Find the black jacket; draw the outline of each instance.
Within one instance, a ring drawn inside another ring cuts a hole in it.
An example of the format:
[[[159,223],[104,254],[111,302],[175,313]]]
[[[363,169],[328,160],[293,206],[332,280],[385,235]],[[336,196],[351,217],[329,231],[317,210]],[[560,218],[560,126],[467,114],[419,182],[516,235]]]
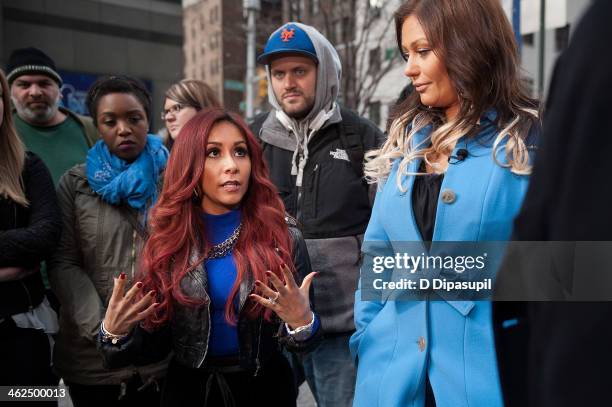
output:
[[[345,108],[341,109],[342,121],[328,126],[319,131],[309,144],[309,158],[304,170],[302,190],[296,188],[296,176],[291,174],[293,152],[262,142],[264,157],[270,169],[270,178],[278,189],[288,213],[296,218],[305,239],[318,239],[351,236],[363,234],[367,226],[371,211],[369,188],[363,178],[363,158],[365,152],[379,147],[384,139],[382,132],[371,122],[358,116],[353,112]],[[250,129],[258,136],[267,114],[257,117]]]
[[[583,247],[601,247],[602,242],[608,247],[607,252],[592,258],[567,253],[569,260],[561,264],[573,271],[572,284],[599,291],[598,282],[589,280],[593,275],[608,283],[612,267],[609,248],[612,237],[612,216],[610,210],[612,195],[609,170],[612,147],[612,123],[609,119],[612,63],[607,39],[612,38],[612,3],[608,0],[595,1],[576,29],[569,46],[557,63],[551,85],[544,121],[543,141],[536,158],[533,174],[522,209],[515,222],[514,239],[524,241],[551,241],[550,247],[559,247],[558,241],[566,242],[563,247],[576,241]],[[500,302],[494,304],[494,320],[501,380],[506,406],[593,406],[610,405],[610,368],[612,364],[612,302],[556,302],[534,301],[518,303]],[[530,258],[528,263],[538,274],[540,266]],[[516,321],[509,327],[503,327],[503,321]],[[509,269],[509,279],[516,275],[516,270]]]
[[[204,299],[205,305],[201,307],[187,307],[176,304],[174,309],[175,313],[169,325],[151,334],[137,326],[129,340],[118,346],[103,342],[98,337],[98,347],[108,368],[117,368],[131,364],[140,365],[150,363],[154,360],[162,360],[172,349],[176,361],[185,367],[194,368],[201,368],[207,355],[210,329],[210,300],[206,290],[206,274],[201,264],[189,277],[184,279],[181,286],[190,297]],[[314,344],[319,337],[321,329],[306,342],[296,342],[285,333],[280,320],[271,323],[266,321],[261,317],[255,320],[249,319],[243,312],[249,294],[253,291],[254,281],[245,279],[241,284],[239,298],[238,334],[240,363],[242,367],[257,374],[259,369],[266,364],[272,354],[280,352],[279,342],[290,350],[295,351],[305,350]],[[308,253],[303,239],[293,220],[288,218],[291,225],[289,229],[293,242],[293,258],[297,273],[296,280],[301,281],[311,270]]]
[[[53,253],[61,233],[61,220],[54,185],[48,170],[42,161],[34,153],[27,153],[26,161],[22,176],[26,197],[29,202],[29,207],[24,207],[8,198],[0,197],[0,267],[17,267],[30,268],[35,267]],[[6,282],[0,282],[0,318],[24,312],[39,305],[44,296],[44,287],[40,273],[35,273],[18,280]]]

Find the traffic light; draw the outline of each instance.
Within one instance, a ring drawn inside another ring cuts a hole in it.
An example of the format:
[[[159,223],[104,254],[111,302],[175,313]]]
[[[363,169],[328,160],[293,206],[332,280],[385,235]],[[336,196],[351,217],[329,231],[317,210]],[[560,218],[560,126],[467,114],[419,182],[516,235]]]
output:
[[[266,74],[265,69],[261,68],[257,68],[257,76],[258,82],[257,80],[258,88],[258,98],[264,99],[267,98],[268,92],[268,83]]]

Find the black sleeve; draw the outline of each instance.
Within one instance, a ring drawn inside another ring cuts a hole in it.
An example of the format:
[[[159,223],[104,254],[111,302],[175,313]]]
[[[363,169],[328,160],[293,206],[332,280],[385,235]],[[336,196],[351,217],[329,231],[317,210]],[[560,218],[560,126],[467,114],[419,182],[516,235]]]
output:
[[[104,366],[108,369],[114,369],[132,365],[141,366],[157,362],[162,360],[170,353],[171,347],[171,330],[169,324],[153,332],[148,332],[138,324],[129,338],[122,343],[116,345],[102,341],[102,336],[98,334],[97,343],[97,348],[103,359]]]
[[[260,114],[259,114],[253,118],[252,122],[249,123],[249,127],[251,131],[258,141],[262,142],[260,138],[260,132],[263,125],[263,124],[267,118],[269,113],[262,113]]]
[[[364,139],[364,146],[365,152],[382,147],[382,146],[386,140],[387,136],[381,129],[372,122],[364,118],[361,118],[361,131],[363,135]]]
[[[29,221],[26,227],[12,229],[0,232],[0,267],[13,266],[31,267],[48,258],[54,251],[61,235],[61,219],[54,185],[48,169],[42,161],[34,153],[28,153],[23,176],[26,196],[29,202]]]

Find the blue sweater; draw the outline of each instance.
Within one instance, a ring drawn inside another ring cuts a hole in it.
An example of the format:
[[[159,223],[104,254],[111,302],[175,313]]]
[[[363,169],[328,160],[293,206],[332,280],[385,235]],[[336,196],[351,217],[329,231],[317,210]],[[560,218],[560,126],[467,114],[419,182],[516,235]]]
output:
[[[204,264],[208,280],[208,292],[211,299],[211,329],[209,343],[209,355],[216,356],[235,355],[239,353],[239,347],[237,327],[228,323],[225,318],[225,305],[233,285],[237,277],[237,271],[232,251],[228,251],[225,257],[209,260]],[[240,224],[241,215],[240,210],[233,210],[225,214],[217,215],[203,214],[209,241],[213,244],[218,244],[227,239]]]

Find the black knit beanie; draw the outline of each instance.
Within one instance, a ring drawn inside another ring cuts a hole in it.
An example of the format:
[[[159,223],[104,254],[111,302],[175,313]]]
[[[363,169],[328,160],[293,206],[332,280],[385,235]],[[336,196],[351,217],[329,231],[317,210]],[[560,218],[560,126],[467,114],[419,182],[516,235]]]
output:
[[[50,57],[40,50],[32,47],[13,50],[9,58],[6,71],[7,73],[7,80],[10,85],[17,77],[28,74],[40,74],[45,75],[57,82],[58,86],[62,86],[62,80],[56,69],[55,63]]]

